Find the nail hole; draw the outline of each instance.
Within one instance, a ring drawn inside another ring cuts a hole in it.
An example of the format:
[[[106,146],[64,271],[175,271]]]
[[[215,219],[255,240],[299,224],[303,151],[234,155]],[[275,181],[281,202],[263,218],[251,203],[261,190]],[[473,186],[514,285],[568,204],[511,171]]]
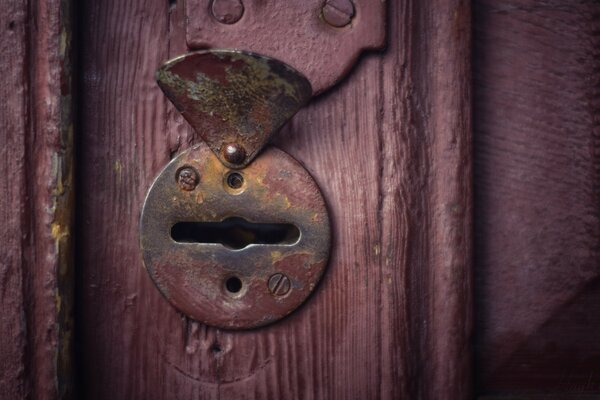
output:
[[[231,172],[227,177],[227,184],[230,188],[234,189],[238,189],[242,187],[244,183],[244,179],[242,175],[241,174],[236,172]]]
[[[231,293],[237,293],[241,290],[242,286],[242,283],[240,279],[236,277],[231,277],[226,280],[225,285],[227,290]]]

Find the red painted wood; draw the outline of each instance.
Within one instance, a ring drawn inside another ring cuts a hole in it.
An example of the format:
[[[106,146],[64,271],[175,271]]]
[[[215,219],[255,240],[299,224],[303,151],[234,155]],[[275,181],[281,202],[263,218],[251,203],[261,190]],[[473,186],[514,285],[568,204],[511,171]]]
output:
[[[600,190],[600,132],[598,114],[600,107],[600,3],[594,1],[476,0],[474,20],[475,122],[475,231],[478,332],[478,391],[483,394],[520,393],[600,393]]]
[[[0,105],[0,145],[0,176],[4,177],[0,182],[0,224],[4,227],[0,232],[0,310],[0,357],[3,361],[0,367],[0,392],[12,399],[25,399],[28,390],[24,356],[27,341],[26,322],[22,317],[25,312],[23,289],[24,274],[23,267],[26,244],[23,239],[27,232],[25,206],[26,193],[25,178],[26,169],[25,160],[25,141],[27,101],[27,81],[23,71],[26,64],[26,33],[25,24],[27,12],[25,2],[13,0],[0,7],[0,28],[2,32],[0,39],[0,51],[3,56],[0,62],[0,75],[5,81],[0,87],[0,97],[4,99]]]
[[[153,81],[154,69],[168,58],[186,51],[184,13],[181,2],[109,0],[82,5],[83,50],[79,174],[79,359],[81,398],[338,398],[470,398],[470,219],[469,14],[466,2],[434,0],[389,3],[389,46],[386,53],[366,55],[345,82],[326,96],[319,97],[280,134],[276,143],[303,162],[322,187],[334,218],[335,250],[326,279],[308,304],[282,322],[263,329],[241,333],[215,330],[182,317],[162,299],[142,269],[137,243],[139,207],[151,179],[168,159],[198,138],[162,96]],[[595,398],[600,390],[600,301],[598,119],[599,8],[596,2],[475,0],[475,134],[477,353],[477,393],[489,398],[503,394],[511,398]],[[0,8],[0,70],[5,82],[0,88],[0,177],[0,241],[0,399],[69,398],[72,394],[70,364],[73,194],[68,2],[55,0],[7,1]]]
[[[71,359],[72,321],[71,317],[72,295],[71,229],[73,204],[71,185],[72,148],[70,57],[70,21],[68,2],[56,0],[22,1],[9,0],[0,6],[0,53],[0,73],[4,80],[0,88],[0,127],[0,224],[0,326],[0,397],[4,399],[49,399],[68,398],[72,392]]]
[[[79,197],[79,270],[78,287],[81,395],[85,399],[175,398],[230,399],[368,399],[429,398],[468,399],[470,391],[470,93],[469,2],[453,0],[390,2],[390,43],[386,53],[365,56],[347,80],[329,94],[316,99],[277,137],[277,144],[302,162],[320,184],[333,216],[334,243],[332,260],[323,282],[306,305],[281,322],[262,329],[245,332],[226,332],[201,325],[180,315],[160,296],[142,266],[138,244],[138,218],[144,195],[153,178],[172,155],[187,147],[196,138],[154,84],[154,70],[171,56],[186,51],[182,3],[157,0],[87,2],[82,17],[84,30]]]

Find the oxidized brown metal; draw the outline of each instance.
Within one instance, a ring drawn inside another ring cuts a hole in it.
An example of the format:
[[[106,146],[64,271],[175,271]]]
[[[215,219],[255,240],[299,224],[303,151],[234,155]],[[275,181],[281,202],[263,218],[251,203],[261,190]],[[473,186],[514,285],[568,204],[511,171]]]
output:
[[[156,286],[175,307],[192,318],[217,327],[235,329],[258,327],[276,321],[296,309],[312,292],[322,275],[328,260],[330,245],[330,229],[328,215],[322,195],[314,180],[300,164],[284,152],[273,147],[267,148],[244,170],[233,170],[224,166],[203,142],[184,152],[169,163],[156,179],[148,193],[141,216],[141,246],[145,265]],[[177,236],[173,227],[181,224],[206,223],[206,226],[218,226],[221,221],[230,221],[233,216],[252,223],[277,224],[279,230],[293,227],[291,236],[277,238],[259,232],[255,237],[248,233],[231,231],[230,235],[240,235],[226,245],[218,243],[222,238],[209,236],[204,230],[195,237]],[[198,172],[199,181],[193,190],[182,189],[178,182],[179,171],[189,169]]]
[[[245,1],[243,15],[233,24],[222,23],[211,13],[211,0],[185,0],[187,46],[191,49],[224,48],[237,48],[256,52],[281,60],[295,68],[309,79],[315,95],[324,91],[336,83],[350,71],[361,52],[371,49],[380,49],[385,45],[387,1],[378,0],[304,0],[300,1],[284,0]]]
[[[249,164],[276,131],[310,100],[312,92],[309,82],[298,72],[281,62],[270,58],[251,53],[228,50],[213,50],[188,54],[169,61],[157,71],[157,81],[162,90],[223,163],[230,168],[242,168]],[[228,151],[234,148],[238,150],[234,154]]]

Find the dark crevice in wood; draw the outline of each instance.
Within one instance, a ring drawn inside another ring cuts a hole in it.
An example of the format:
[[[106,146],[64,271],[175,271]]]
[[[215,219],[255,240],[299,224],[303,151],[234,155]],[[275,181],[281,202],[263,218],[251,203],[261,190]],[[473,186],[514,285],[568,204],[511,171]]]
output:
[[[85,16],[90,11],[88,3],[84,1],[73,1],[71,7],[73,40],[72,44],[73,84],[73,107],[74,125],[73,156],[76,167],[74,171],[74,186],[78,192],[86,178],[81,167],[84,163],[83,142],[83,135],[82,130],[84,126],[83,113],[86,106],[86,98],[84,92],[86,76],[90,73],[84,69],[87,37]],[[74,329],[73,346],[74,350],[73,365],[74,392],[73,399],[84,399],[85,387],[87,383],[83,372],[86,367],[85,360],[85,347],[82,339],[85,321],[85,314],[78,299],[82,298],[88,289],[82,279],[83,258],[80,245],[87,234],[86,228],[87,224],[84,218],[79,194],[76,193],[74,208],[74,264],[76,268],[74,272],[75,285],[74,290]]]

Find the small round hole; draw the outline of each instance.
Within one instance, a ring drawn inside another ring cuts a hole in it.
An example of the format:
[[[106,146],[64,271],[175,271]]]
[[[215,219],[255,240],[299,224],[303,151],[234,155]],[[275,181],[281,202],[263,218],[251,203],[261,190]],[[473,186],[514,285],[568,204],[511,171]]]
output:
[[[241,174],[236,172],[231,172],[227,177],[227,184],[230,188],[235,189],[239,189],[243,186],[244,182],[244,178]]]
[[[236,277],[231,277],[226,280],[225,285],[226,289],[231,293],[237,293],[241,290],[242,286],[242,283],[240,279]]]

